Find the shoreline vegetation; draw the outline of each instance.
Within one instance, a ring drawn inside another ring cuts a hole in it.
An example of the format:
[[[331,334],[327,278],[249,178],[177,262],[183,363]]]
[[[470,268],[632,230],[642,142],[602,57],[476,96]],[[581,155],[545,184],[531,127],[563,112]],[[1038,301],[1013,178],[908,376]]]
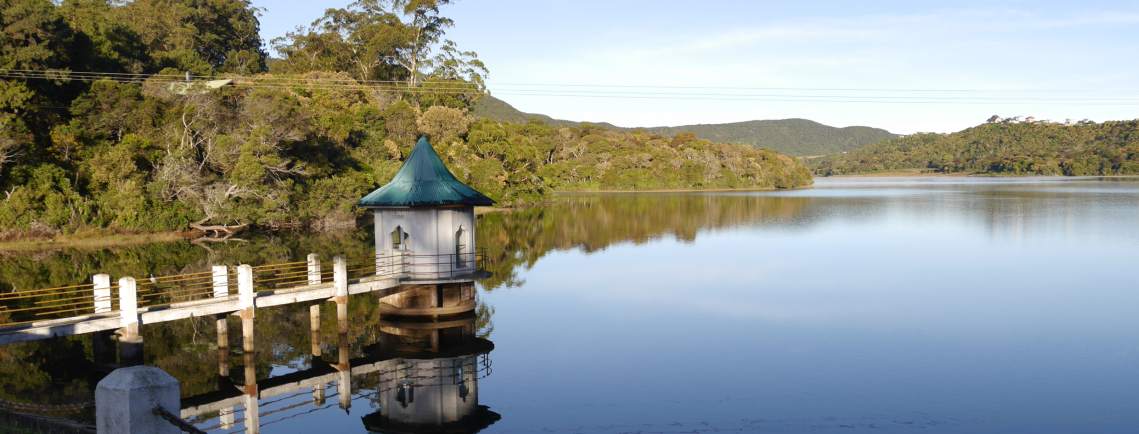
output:
[[[585,124],[563,125],[538,121],[504,122],[474,115],[477,103],[489,95],[483,81],[489,72],[477,55],[445,37],[455,23],[442,13],[449,0],[397,3],[361,0],[316,18],[310,25],[268,42],[280,56],[272,59],[263,49],[256,9],[249,1],[189,3],[173,10],[162,0],[122,2],[53,2],[46,0],[15,0],[0,19],[0,63],[15,74],[0,86],[0,249],[193,237],[192,228],[213,228],[215,239],[230,236],[230,230],[336,232],[355,225],[366,213],[354,206],[359,198],[391,179],[421,133],[427,135],[455,177],[496,200],[500,208],[522,208],[542,203],[560,192],[625,193],[776,190],[810,187],[813,175],[920,176],[965,175],[1139,175],[1139,121],[1058,123],[992,118],[988,123],[952,134],[916,134],[892,138],[844,153],[817,158],[797,158],[749,145],[718,143],[684,131],[671,136]],[[43,41],[32,48],[22,41]]]
[[[712,142],[688,133],[665,136],[639,131],[617,131],[594,125],[557,126],[539,122],[501,122],[473,116],[473,105],[488,94],[483,82],[489,71],[476,54],[447,39],[447,30],[456,24],[443,14],[449,1],[392,2],[358,1],[342,9],[329,9],[310,24],[273,41],[261,41],[256,9],[251,2],[169,2],[154,0],[123,2],[53,2],[46,0],[13,0],[0,19],[0,62],[13,76],[0,84],[0,240],[79,239],[96,232],[119,234],[183,232],[191,228],[332,231],[365,215],[355,204],[361,197],[391,179],[419,135],[425,133],[455,176],[508,208],[540,203],[561,190],[754,188],[779,189],[810,185],[811,173],[798,159],[752,146]],[[273,47],[278,57],[267,55],[264,42]]]
[[[8,252],[49,251],[63,249],[89,250],[146,244],[186,241],[192,241],[203,235],[201,231],[170,231],[143,233],[118,233],[94,228],[81,233],[61,234],[48,237],[32,237],[0,240],[0,254]],[[771,192],[785,189],[767,188],[744,188],[676,189],[635,190],[572,190],[552,192],[552,196],[586,195],[593,194],[636,194],[722,192]],[[475,207],[475,214],[478,216],[526,211],[533,208],[543,207],[546,203],[535,203],[516,207]],[[343,222],[330,232],[353,232],[358,230],[358,224]],[[254,235],[264,235],[280,232],[269,229],[253,229],[247,233]],[[808,184],[794,189],[811,188]],[[233,241],[239,242],[244,241],[239,237]]]
[[[806,160],[815,174],[822,176],[921,171],[949,174],[1001,176],[1094,176],[1139,175],[1139,120],[1096,122],[1086,121],[1057,123],[1044,121],[993,118],[984,124],[949,134],[921,133],[890,139],[841,154]]]

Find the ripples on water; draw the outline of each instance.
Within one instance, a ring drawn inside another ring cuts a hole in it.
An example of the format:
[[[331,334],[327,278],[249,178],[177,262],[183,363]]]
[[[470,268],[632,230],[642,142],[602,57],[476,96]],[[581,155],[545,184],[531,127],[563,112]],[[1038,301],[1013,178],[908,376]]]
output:
[[[493,375],[479,380],[478,400],[502,417],[482,432],[1029,432],[1129,432],[1139,424],[1139,280],[1134,271],[1139,228],[1139,181],[1086,178],[936,178],[821,178],[813,189],[767,193],[711,193],[564,195],[547,207],[482,216],[476,233],[494,276],[482,283],[482,308],[471,328],[494,343]],[[0,262],[0,290],[84,281],[97,272],[138,276],[203,270],[211,263],[270,262],[301,258],[308,253],[370,255],[371,237],[363,230],[337,237],[279,236],[206,249],[183,243],[140,246],[113,250],[6,254]],[[88,340],[80,338],[0,347],[0,397],[10,402],[65,403],[86,400],[100,375],[90,364]],[[187,398],[217,388],[216,361],[210,321],[182,322],[145,327],[148,360],[180,378]],[[283,308],[258,311],[256,373],[260,380],[311,368],[305,309]],[[377,412],[378,400],[356,397],[348,414],[336,408],[315,411],[308,395],[271,405],[294,405],[300,416],[266,427],[264,432],[364,431],[363,416]],[[363,359],[384,334],[368,301],[354,299],[350,351]],[[355,379],[361,395],[382,380]]]

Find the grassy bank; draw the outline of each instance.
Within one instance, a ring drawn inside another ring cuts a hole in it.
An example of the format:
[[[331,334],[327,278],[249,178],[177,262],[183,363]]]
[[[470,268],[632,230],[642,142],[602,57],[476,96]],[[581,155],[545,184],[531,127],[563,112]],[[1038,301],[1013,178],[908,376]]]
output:
[[[189,232],[164,232],[127,234],[99,232],[87,232],[82,234],[60,235],[47,238],[31,237],[0,242],[0,252],[39,251],[68,248],[87,249],[94,249],[141,244],[171,242],[191,239]]]

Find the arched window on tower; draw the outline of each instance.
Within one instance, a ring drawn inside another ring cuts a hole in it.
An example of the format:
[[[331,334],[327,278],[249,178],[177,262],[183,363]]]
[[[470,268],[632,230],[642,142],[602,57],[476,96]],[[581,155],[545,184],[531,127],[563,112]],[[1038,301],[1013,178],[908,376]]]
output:
[[[403,380],[398,384],[396,398],[397,400],[403,408],[407,408],[409,404],[414,403],[414,384],[409,380]]]
[[[463,256],[465,248],[464,236],[465,232],[461,224],[455,234],[455,264],[456,268],[462,268],[466,265]]]
[[[406,246],[407,234],[403,231],[401,226],[397,226],[391,233],[391,245],[392,250],[405,250]]]

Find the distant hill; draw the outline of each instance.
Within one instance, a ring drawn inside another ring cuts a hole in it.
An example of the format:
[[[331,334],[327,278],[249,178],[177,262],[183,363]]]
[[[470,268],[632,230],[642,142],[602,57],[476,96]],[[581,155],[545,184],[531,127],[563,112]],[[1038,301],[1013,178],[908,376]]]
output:
[[[719,124],[707,124],[645,128],[650,132],[666,135],[674,135],[681,132],[691,132],[699,137],[717,142],[745,144],[767,148],[792,155],[811,156],[843,152],[869,144],[892,138],[897,136],[883,129],[860,126],[837,128],[809,120],[797,119],[761,120]]]
[[[1095,123],[1089,121],[1076,124],[1065,124],[1049,122],[1018,122],[1006,120],[983,124],[950,134],[920,133],[891,139],[842,154],[832,155],[809,161],[816,173],[823,176],[920,170],[945,173],[1019,175],[1139,175],[1139,120]]]
[[[858,126],[839,128],[804,119],[784,119],[780,120],[759,120],[719,124],[706,124],[664,127],[636,128],[622,128],[606,123],[594,124],[616,129],[631,130],[642,130],[656,134],[672,136],[682,132],[690,132],[701,138],[716,142],[744,144],[767,148],[790,155],[810,156],[844,152],[869,144],[896,137],[896,135],[882,129]],[[507,122],[524,122],[532,119],[555,125],[575,125],[579,122],[557,119],[545,115],[522,112],[504,101],[491,96],[485,96],[476,103],[474,110],[476,116]]]

